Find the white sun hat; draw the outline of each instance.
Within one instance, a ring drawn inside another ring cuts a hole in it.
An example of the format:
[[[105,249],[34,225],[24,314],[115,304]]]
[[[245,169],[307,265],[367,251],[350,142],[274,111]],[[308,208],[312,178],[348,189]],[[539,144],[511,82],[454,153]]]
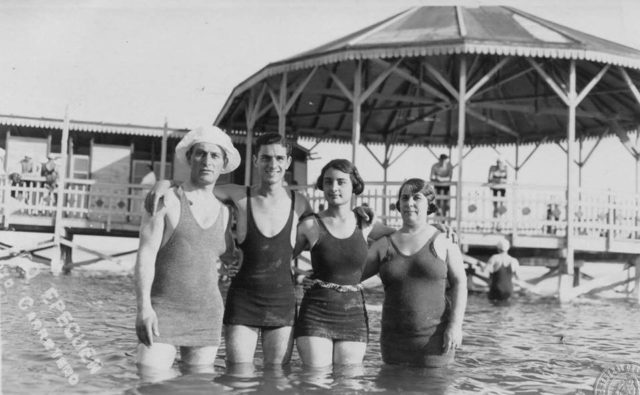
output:
[[[191,147],[197,143],[210,143],[218,145],[225,151],[228,161],[226,166],[221,170],[221,174],[229,173],[233,171],[240,165],[241,159],[240,155],[236,148],[234,147],[230,137],[223,131],[217,127],[212,125],[208,125],[195,128],[186,134],[178,144],[175,149],[175,157],[176,163],[189,167],[187,160],[186,154]]]

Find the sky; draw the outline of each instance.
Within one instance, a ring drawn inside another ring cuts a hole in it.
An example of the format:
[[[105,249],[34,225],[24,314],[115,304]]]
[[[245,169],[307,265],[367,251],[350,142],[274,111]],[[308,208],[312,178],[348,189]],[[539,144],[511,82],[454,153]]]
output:
[[[410,7],[422,5],[496,5],[489,1],[349,0],[244,0],[195,1],[183,0],[125,1],[1,0],[0,8],[0,114],[52,117],[62,118],[67,107],[72,119],[162,126],[165,118],[171,127],[192,127],[213,121],[234,87],[267,64],[302,52],[367,26]],[[517,0],[500,2],[555,22],[640,49],[640,0]],[[630,189],[635,182],[634,161],[617,140],[611,139],[600,145],[585,168],[584,186]],[[539,150],[521,172],[519,178],[522,182],[563,185],[565,175],[564,154],[556,145]],[[399,180],[409,176],[425,177],[435,159],[426,149],[409,150],[390,170],[390,179]],[[465,169],[464,180],[483,181],[496,152],[476,149],[467,158],[475,164]],[[321,159],[310,162],[309,171],[311,180],[326,161],[335,157],[350,157],[350,147],[321,144],[314,150]],[[369,154],[360,148],[358,166],[364,169],[379,169]],[[382,180],[381,170],[363,172],[366,180]],[[513,162],[513,149],[501,153]]]

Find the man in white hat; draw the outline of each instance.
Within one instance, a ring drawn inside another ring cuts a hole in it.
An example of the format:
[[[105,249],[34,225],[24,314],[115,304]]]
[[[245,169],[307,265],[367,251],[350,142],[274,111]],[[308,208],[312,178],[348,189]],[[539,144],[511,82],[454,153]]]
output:
[[[214,194],[222,200],[232,202],[237,212],[236,238],[243,255],[242,264],[228,291],[224,316],[226,357],[229,368],[241,373],[246,368],[252,369],[257,342],[261,337],[265,365],[281,365],[289,362],[293,342],[292,331],[296,310],[296,302],[291,271],[291,264],[298,220],[304,213],[311,212],[310,205],[304,196],[285,187],[284,182],[285,173],[291,164],[291,145],[280,134],[271,133],[260,136],[256,141],[253,160],[258,175],[259,182],[251,187],[229,184],[215,187]],[[157,196],[163,195],[167,185],[161,182],[153,189]],[[147,203],[159,198],[149,195]]]
[[[240,162],[239,153],[233,146],[228,135],[219,129],[211,126],[196,129],[188,133],[175,148],[176,160],[190,168],[188,180],[172,189],[166,194],[157,211],[151,215],[144,213],[140,231],[140,242],[135,271],[137,306],[136,331],[139,342],[136,361],[143,375],[147,372],[170,372],[179,345],[182,362],[188,366],[204,367],[211,372],[221,337],[223,304],[218,285],[217,261],[225,257],[234,244],[229,231],[230,212],[211,192],[220,174],[228,173],[236,169]]]

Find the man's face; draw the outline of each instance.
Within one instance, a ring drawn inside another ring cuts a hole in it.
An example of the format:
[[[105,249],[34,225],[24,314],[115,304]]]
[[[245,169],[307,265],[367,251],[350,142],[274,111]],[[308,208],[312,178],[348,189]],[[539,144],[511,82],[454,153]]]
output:
[[[212,143],[197,143],[192,146],[190,155],[187,159],[191,169],[190,176],[191,181],[196,185],[209,185],[215,183],[225,165],[225,157],[224,152],[220,146]]]
[[[272,184],[281,183],[284,178],[286,170],[287,170],[291,163],[291,157],[287,155],[287,151],[285,147],[280,144],[271,144],[261,146],[256,156],[254,156],[254,164],[258,172],[261,181],[268,184]]]

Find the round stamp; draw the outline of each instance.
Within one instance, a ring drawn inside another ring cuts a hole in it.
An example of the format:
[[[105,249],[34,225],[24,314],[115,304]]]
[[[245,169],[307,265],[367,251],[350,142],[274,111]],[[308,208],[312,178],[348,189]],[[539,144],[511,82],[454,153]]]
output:
[[[617,395],[619,394],[640,395],[640,365],[633,363],[625,363],[616,365],[606,369],[599,375],[594,384],[594,395]]]

